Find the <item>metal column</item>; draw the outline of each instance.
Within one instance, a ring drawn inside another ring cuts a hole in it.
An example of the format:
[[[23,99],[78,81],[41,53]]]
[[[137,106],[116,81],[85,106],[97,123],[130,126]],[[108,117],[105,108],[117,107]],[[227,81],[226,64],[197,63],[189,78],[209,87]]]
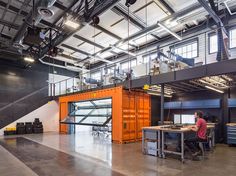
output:
[[[163,126],[164,122],[164,84],[161,84],[161,123]]]

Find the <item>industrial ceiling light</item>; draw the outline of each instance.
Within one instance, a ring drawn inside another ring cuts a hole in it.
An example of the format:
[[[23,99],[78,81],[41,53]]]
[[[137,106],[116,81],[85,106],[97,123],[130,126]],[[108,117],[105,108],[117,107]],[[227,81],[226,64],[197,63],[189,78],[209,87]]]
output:
[[[35,61],[32,57],[26,56],[25,58],[24,56],[24,61],[32,63]]]
[[[110,64],[115,63],[113,62],[108,60],[100,57],[96,55],[96,56],[89,55],[88,57],[96,59]]]
[[[182,36],[181,38],[179,35],[172,31],[164,25],[162,23],[158,22],[157,23],[158,25],[172,35],[179,40],[182,40]]]
[[[205,86],[206,88],[217,92],[220,93],[224,93],[224,91],[219,90],[215,88],[209,86]]]
[[[229,82],[233,81],[233,79],[226,75],[222,75],[222,77],[228,81],[231,81]]]
[[[79,23],[71,20],[66,20],[65,25],[74,29],[76,29],[81,25]]]
[[[161,96],[161,94],[159,93],[147,91],[148,94],[150,95]],[[170,95],[164,94],[164,97],[171,98],[172,98],[172,95]]]
[[[120,51],[130,55],[136,57],[136,54],[132,52],[130,52],[121,48],[118,47],[114,45],[112,45],[110,46],[114,49],[116,49]]]

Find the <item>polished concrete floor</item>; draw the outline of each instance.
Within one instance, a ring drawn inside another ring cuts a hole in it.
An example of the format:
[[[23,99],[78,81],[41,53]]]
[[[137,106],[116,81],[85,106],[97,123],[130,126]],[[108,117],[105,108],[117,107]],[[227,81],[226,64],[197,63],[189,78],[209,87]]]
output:
[[[109,175],[124,175],[167,176],[198,176],[203,175],[226,176],[235,176],[236,174],[235,168],[236,164],[236,148],[221,144],[217,146],[213,153],[208,153],[208,159],[197,161],[188,160],[183,164],[178,160],[171,157],[164,159],[159,158],[142,154],[141,149],[141,143],[121,144],[111,144],[110,140],[106,138],[102,138],[94,137],[87,133],[80,133],[76,135],[59,135],[55,133],[46,133],[42,135],[37,134],[8,138],[0,138],[0,176],[25,175],[54,175],[58,176],[63,175],[100,175],[104,176]]]

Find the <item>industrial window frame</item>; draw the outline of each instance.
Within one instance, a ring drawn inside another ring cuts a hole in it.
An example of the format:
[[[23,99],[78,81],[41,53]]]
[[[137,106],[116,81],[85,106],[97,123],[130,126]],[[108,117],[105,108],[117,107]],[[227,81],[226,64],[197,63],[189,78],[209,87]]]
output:
[[[209,33],[208,36],[208,54],[214,54],[218,52],[218,38],[217,33],[213,32],[211,33]],[[217,47],[216,51],[211,51],[211,37],[213,37],[216,36],[216,49]]]
[[[151,52],[148,54],[142,56],[142,63],[145,64],[150,62],[148,61],[151,61],[155,58],[157,57],[157,52],[155,51],[156,52]],[[151,57],[151,59],[148,58]],[[155,57],[152,57],[153,56]]]
[[[182,48],[183,50],[183,47],[187,47],[189,45],[191,45],[196,42],[197,46],[196,49],[197,53],[195,57],[190,57],[190,59],[193,59],[199,57],[199,38],[197,37],[180,43],[178,43],[169,47],[171,51],[175,53],[176,54],[177,54],[179,53],[176,53],[176,50]],[[186,53],[188,53],[187,50],[187,48],[186,49]],[[184,56],[179,54],[181,56],[184,57]],[[184,58],[188,58],[187,56]],[[193,52],[193,50],[190,51]]]
[[[101,81],[102,77],[101,76],[101,71],[97,71],[90,73],[90,78],[94,79]],[[98,78],[98,76],[92,76],[97,74],[98,74],[99,74],[99,78],[100,79],[96,79]]]
[[[104,72],[106,72],[106,74],[114,73],[114,69],[116,69],[116,68],[115,64],[114,66],[109,66],[111,67],[104,68]]]
[[[121,62],[120,65],[120,69],[123,70],[129,69],[129,65],[131,69],[132,67],[137,66],[137,58],[134,59],[132,59],[129,61]],[[128,64],[128,68],[124,68],[126,69],[122,68],[122,65],[126,65],[124,64]],[[135,61],[135,65],[132,65],[132,61],[134,63],[133,61]],[[130,62],[130,63],[129,64],[129,62]]]

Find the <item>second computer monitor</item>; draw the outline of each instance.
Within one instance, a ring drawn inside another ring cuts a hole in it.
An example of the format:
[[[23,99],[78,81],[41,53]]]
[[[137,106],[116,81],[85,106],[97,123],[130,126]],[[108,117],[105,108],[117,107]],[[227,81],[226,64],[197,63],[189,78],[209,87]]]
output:
[[[195,118],[193,114],[174,114],[174,124],[195,124]]]
[[[193,114],[182,114],[181,117],[182,124],[195,124],[195,118]]]

